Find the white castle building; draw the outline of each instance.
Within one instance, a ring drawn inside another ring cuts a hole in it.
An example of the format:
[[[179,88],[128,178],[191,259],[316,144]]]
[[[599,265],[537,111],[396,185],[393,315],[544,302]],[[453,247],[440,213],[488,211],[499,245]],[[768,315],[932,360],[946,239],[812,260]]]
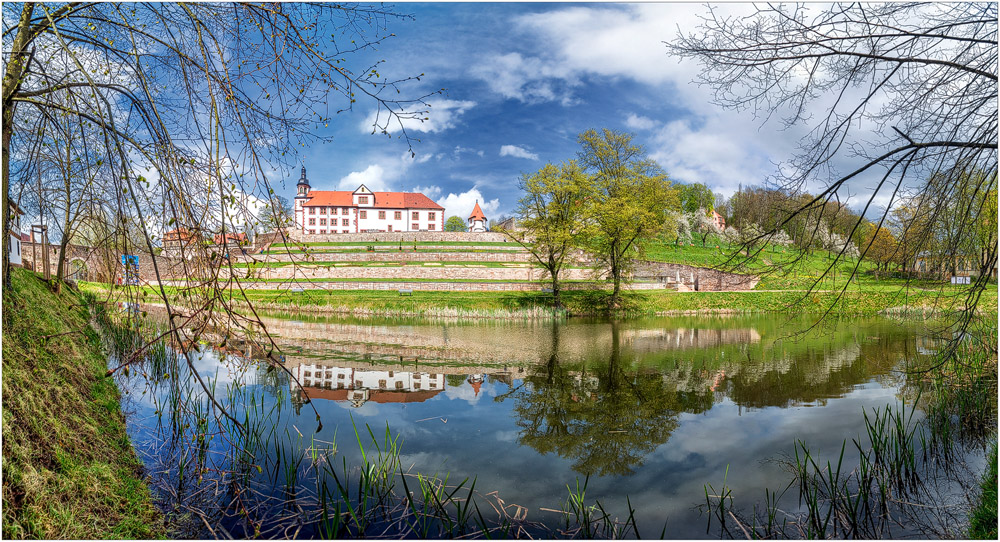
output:
[[[389,232],[444,231],[445,209],[422,193],[384,192],[372,192],[363,184],[353,192],[311,190],[306,174],[306,170],[303,166],[297,186],[297,194],[294,200],[295,231],[306,235],[372,232],[376,233]]]

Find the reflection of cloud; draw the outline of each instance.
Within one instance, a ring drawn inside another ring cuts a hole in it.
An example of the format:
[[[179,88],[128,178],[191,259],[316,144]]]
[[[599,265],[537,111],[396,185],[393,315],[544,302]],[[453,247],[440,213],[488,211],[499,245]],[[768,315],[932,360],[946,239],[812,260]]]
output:
[[[497,440],[503,442],[515,442],[518,436],[518,431],[497,431],[496,436]]]
[[[452,400],[463,400],[471,404],[477,404],[482,397],[487,396],[491,397],[495,395],[494,390],[492,385],[487,383],[483,383],[479,391],[478,396],[470,384],[466,382],[457,387],[453,386],[447,386],[443,394]]]
[[[378,404],[370,401],[363,404],[359,407],[354,407],[351,402],[343,401],[329,401],[338,407],[349,411],[354,414],[365,417],[372,417],[380,414]]]

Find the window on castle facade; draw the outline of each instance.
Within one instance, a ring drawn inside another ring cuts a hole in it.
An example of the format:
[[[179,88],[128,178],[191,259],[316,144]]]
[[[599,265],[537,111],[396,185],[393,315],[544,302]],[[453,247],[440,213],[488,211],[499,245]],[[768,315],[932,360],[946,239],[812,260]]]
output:
[[[402,212],[400,211],[396,211],[394,214],[394,219],[397,220],[401,220],[402,216]]]
[[[320,221],[320,225],[322,226],[326,226],[326,224],[327,220],[325,218],[321,218]]]
[[[433,212],[429,212],[428,215],[428,220],[430,221],[434,221],[435,219],[435,213]]]
[[[316,214],[316,208],[314,207],[310,207],[309,209],[310,213],[308,214]]]
[[[349,219],[342,219],[342,226],[349,226]]]
[[[359,218],[364,219],[366,219],[367,214],[366,211],[362,210],[363,211],[359,211]]]
[[[310,218],[309,221],[309,225],[315,225],[316,218]]]
[[[418,225],[417,223],[413,223],[411,229],[414,231],[418,231],[419,229]]]
[[[348,215],[349,213],[349,209],[345,207],[341,209],[342,214],[344,215]]]
[[[434,231],[435,229],[435,224],[431,223],[432,224],[428,224],[428,228],[430,231]]]
[[[385,211],[379,211],[378,214],[378,218],[380,219],[384,219],[386,218],[386,214]]]
[[[419,220],[419,213],[415,211],[413,211],[411,217],[412,215],[412,220]]]
[[[359,204],[368,204],[368,196],[360,196],[359,199]]]

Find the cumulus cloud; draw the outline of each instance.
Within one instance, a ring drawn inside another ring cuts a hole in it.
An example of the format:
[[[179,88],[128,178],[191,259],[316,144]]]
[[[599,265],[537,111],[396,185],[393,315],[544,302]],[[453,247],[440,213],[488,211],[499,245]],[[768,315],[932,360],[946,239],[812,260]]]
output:
[[[498,199],[486,200],[477,188],[473,188],[465,192],[458,194],[450,193],[445,197],[436,200],[437,203],[446,209],[446,216],[456,215],[464,219],[470,215],[477,201],[488,219],[496,218],[500,204]]]
[[[470,109],[476,106],[476,102],[472,101],[443,99],[428,101],[427,115],[421,115],[417,118],[392,119],[386,120],[386,113],[374,111],[367,116],[361,126],[363,131],[370,132],[375,124],[384,125],[385,130],[389,133],[396,133],[404,129],[409,132],[415,132],[436,133],[446,130],[455,126],[462,115]]]
[[[427,196],[432,199],[439,197],[442,193],[442,189],[438,186],[434,185],[425,187],[420,185],[412,187],[411,191],[421,193]]]
[[[533,160],[538,160],[539,156],[535,153],[533,153],[521,147],[513,145],[502,145],[499,154],[501,157],[508,156]]]
[[[631,112],[626,119],[626,126],[635,130],[651,130],[656,126],[656,122],[646,117],[637,115]]]
[[[373,191],[387,191],[391,190],[390,182],[386,175],[385,169],[380,164],[371,164],[365,170],[352,172],[338,181],[337,190],[344,190],[353,191],[363,184]]]

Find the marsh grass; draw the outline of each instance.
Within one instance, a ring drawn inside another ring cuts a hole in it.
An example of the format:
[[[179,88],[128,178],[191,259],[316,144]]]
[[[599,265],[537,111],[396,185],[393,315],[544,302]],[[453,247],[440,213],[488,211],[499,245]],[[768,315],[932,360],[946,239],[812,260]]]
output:
[[[793,477],[784,492],[765,491],[764,503],[756,503],[750,513],[737,511],[725,481],[721,493],[706,484],[706,506],[710,529],[713,517],[723,535],[753,538],[889,538],[918,535],[950,538],[965,537],[971,484],[980,479],[964,461],[968,454],[983,454],[992,447],[992,483],[995,488],[997,367],[996,349],[982,348],[983,344],[996,344],[996,324],[987,324],[978,329],[978,336],[959,345],[954,351],[944,349],[947,358],[933,358],[929,366],[909,368],[914,395],[913,402],[863,411],[864,433],[842,445],[838,455],[824,460],[803,441],[795,442],[794,457],[784,463]],[[789,488],[798,486],[797,508],[780,501]],[[995,500],[991,517],[995,527]]]

